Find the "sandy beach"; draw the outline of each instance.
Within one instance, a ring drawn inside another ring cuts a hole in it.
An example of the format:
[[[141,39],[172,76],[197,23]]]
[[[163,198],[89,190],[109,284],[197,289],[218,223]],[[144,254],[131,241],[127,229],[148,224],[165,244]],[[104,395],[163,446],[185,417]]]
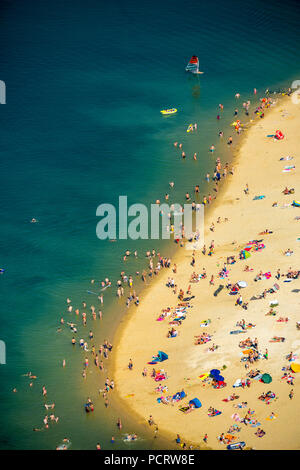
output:
[[[300,398],[297,386],[300,374],[294,373],[292,386],[283,377],[293,363],[300,363],[300,332],[295,325],[299,321],[300,277],[288,279],[287,272],[299,270],[299,225],[300,207],[292,206],[293,200],[299,200],[298,156],[300,115],[300,107],[289,97],[285,97],[267,111],[263,119],[255,118],[255,122],[245,132],[243,142],[234,161],[234,175],[228,175],[225,185],[214,203],[205,214],[205,242],[207,249],[205,256],[201,251],[195,251],[195,266],[191,265],[192,251],[180,249],[173,261],[177,266],[177,272],[165,269],[141,298],[140,306],[129,309],[115,341],[114,376],[118,396],[123,404],[148,426],[147,421],[151,414],[161,434],[165,432],[174,443],[178,433],[182,443],[196,447],[224,450],[228,442],[244,441],[249,449],[300,449],[300,432],[298,424]],[[185,310],[186,317],[180,325],[168,325],[177,315],[171,316],[180,302],[178,298],[179,289],[184,289],[184,298],[191,297]],[[269,374],[272,378],[271,383],[262,383],[258,378],[250,378],[249,386],[232,387],[238,379],[246,380],[251,370]],[[253,364],[243,359],[248,346],[240,347],[240,341],[257,342],[258,358]],[[219,369],[226,385],[215,389],[211,378],[198,378],[203,374],[209,374],[212,369]],[[187,396],[178,402],[158,403],[157,398],[172,396],[183,390]],[[203,406],[186,413],[178,409],[197,397]],[[163,369],[168,376],[165,380],[155,381],[151,374],[153,367],[156,371]],[[160,350],[169,355],[166,361],[148,364]],[[238,281],[244,281],[247,285],[234,295],[228,285],[234,286]],[[191,273],[201,274],[204,267],[208,277],[190,283]],[[257,397],[270,391],[276,395],[268,404]],[[196,337],[205,333],[211,340],[203,344],[195,344]],[[285,139],[279,140],[267,136],[275,133],[278,128],[282,131]],[[166,285],[170,276],[178,287],[176,294]],[[241,260],[238,255],[248,245],[250,257]],[[162,311],[170,307],[171,313],[162,320],[157,321]],[[209,407],[222,411],[220,415],[208,417]],[[208,257],[208,247],[213,240],[215,245],[214,254]],[[172,326],[179,334],[175,337],[166,337]],[[269,315],[270,302],[275,300],[279,303]],[[228,402],[222,401],[234,393],[240,397]],[[282,194],[286,187],[295,189],[294,194]],[[251,328],[236,326],[243,319],[246,325],[256,325]],[[266,292],[264,297],[251,300],[270,288],[276,292]],[[240,295],[246,308],[235,304]],[[235,257],[235,264],[227,264],[229,255]],[[266,433],[261,437],[255,435],[259,427]],[[221,442],[218,438],[223,433],[230,441]],[[227,272],[220,278],[219,274],[225,263]],[[154,391],[159,386],[168,388],[163,392]],[[233,424],[241,430],[228,432]],[[129,371],[128,364],[132,358],[133,368]],[[214,297],[219,285],[224,288]],[[280,278],[274,278],[279,268],[281,274]],[[218,346],[214,351],[208,350],[213,344]],[[250,408],[246,423],[242,420]],[[211,320],[207,326],[200,325],[206,320]],[[292,351],[293,361],[286,358]],[[147,377],[141,375],[146,366]],[[291,255],[283,254],[288,249],[292,251]],[[292,389],[295,396],[288,397]],[[254,280],[259,273],[262,279]],[[254,239],[259,243],[249,245]],[[191,294],[186,293],[191,284]],[[214,231],[209,230],[214,222]],[[207,442],[202,441],[207,433]],[[248,184],[249,193],[244,192]],[[262,233],[267,229],[273,233]],[[281,317],[289,321],[278,321]],[[270,342],[276,336],[278,341]],[[281,160],[288,156],[294,158]]]

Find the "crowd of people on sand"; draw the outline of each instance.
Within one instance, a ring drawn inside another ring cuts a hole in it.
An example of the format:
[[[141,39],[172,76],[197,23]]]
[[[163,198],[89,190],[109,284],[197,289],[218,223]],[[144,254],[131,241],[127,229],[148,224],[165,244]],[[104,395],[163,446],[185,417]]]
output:
[[[68,322],[62,316],[56,332],[61,332],[63,328],[69,329],[72,337],[71,342],[72,347],[79,345],[84,354],[82,376],[85,380],[90,367],[95,367],[104,376],[108,368],[103,364],[109,359],[113,346],[108,340],[97,346],[93,328],[87,328],[88,323],[103,319],[104,292],[112,286],[112,282],[107,276],[104,281],[97,282],[92,278],[91,285],[99,285],[99,293],[97,294],[98,306],[91,305],[88,309],[86,301],[82,302],[82,312],[78,307],[73,309],[71,299],[67,298],[67,308]],[[136,270],[135,275],[122,271],[116,285],[116,295],[120,300],[125,296],[127,309],[133,304],[139,307],[140,301],[134,287],[136,277],[140,278],[145,284],[159,274],[163,268],[172,269],[174,276],[168,278],[167,287],[171,288],[178,299],[177,307],[168,307],[162,310],[157,320],[161,321],[168,317],[172,326],[167,333],[168,338],[178,337],[179,331],[172,325],[181,326],[189,310],[193,307],[191,303],[193,299],[191,284],[186,288],[177,286],[176,281],[177,267],[170,258],[162,256],[153,249],[147,251],[148,268],[140,272]],[[208,276],[204,266],[199,274],[194,271],[189,279],[190,283],[194,283],[210,278],[209,285],[214,286],[216,277],[223,278],[228,277],[230,267],[242,258],[236,259],[236,255],[227,256],[226,262],[221,270]],[[209,184],[211,180],[214,185],[213,192],[218,193],[221,180],[230,175],[234,175],[234,168],[227,162],[223,165],[219,156],[215,162],[215,167],[212,178],[208,172],[203,179]],[[247,348],[248,352],[242,359],[246,369],[252,364],[260,359],[268,360],[268,350],[263,354],[258,351],[258,340],[247,338],[239,343],[240,348]],[[106,377],[103,388],[99,389],[98,394],[103,398],[105,408],[109,406],[108,397],[116,387],[113,379]],[[186,190],[185,197],[185,202],[191,202],[193,210],[198,210],[200,201],[200,184],[196,184],[192,192]],[[260,118],[264,117],[265,110],[273,104],[273,100],[266,89],[266,97],[262,98],[259,105],[254,109],[254,114]],[[217,438],[220,443],[228,444],[235,440],[234,434],[240,432],[241,428],[236,423],[229,427],[227,434],[223,433]],[[247,310],[249,302],[243,302],[238,283],[228,283],[226,287],[232,293],[238,294],[235,304]],[[261,424],[254,417],[254,411],[249,408],[245,416],[238,422],[256,427]],[[48,423],[57,423],[60,419],[52,412],[45,415],[43,428],[34,428],[34,432],[50,428]],[[240,112],[236,107],[233,113],[235,119],[234,128],[238,136],[246,128],[237,117]],[[251,382],[261,371],[249,370],[246,379],[241,380],[242,386],[250,386]],[[202,256],[213,256],[215,252],[215,243],[213,239],[208,248],[204,245],[202,249]],[[204,333],[195,337],[195,346],[211,340],[212,335]],[[43,385],[42,392],[45,410],[53,410],[56,403],[45,403],[47,399],[47,390]],[[289,385],[294,385],[289,364],[281,370],[286,370],[283,377]],[[123,255],[123,262],[138,258],[137,249],[132,253],[127,249]],[[182,248],[188,240],[185,239],[185,227],[181,225],[181,239],[174,239]],[[298,279],[300,271],[289,268],[286,279]],[[204,195],[201,202],[205,205],[210,205],[217,196],[209,193],[208,197]],[[143,377],[158,378],[157,372],[154,368],[150,374],[145,366],[142,372]],[[93,411],[95,402],[88,396],[84,406],[86,411]],[[174,147],[180,150],[182,159],[186,160],[187,156],[182,143],[174,142]],[[151,415],[147,420],[150,427],[154,426],[154,437],[157,437],[158,426]],[[277,398],[271,391],[261,395],[259,399],[268,401]],[[181,442],[181,436],[177,434],[176,443],[184,449],[192,449],[193,445],[188,446],[186,442]],[[248,117],[251,103],[249,99],[242,104],[244,114]],[[211,224],[210,231],[214,233],[221,222],[221,216]],[[242,330],[256,326],[242,320],[238,325]],[[213,407],[209,407],[209,416],[216,416],[222,412]],[[137,434],[126,434],[125,440],[132,441],[137,439]],[[265,436],[265,432],[258,426],[255,436],[260,437]],[[193,251],[190,264],[194,267],[196,263],[196,252]],[[117,418],[116,427],[121,431],[123,427],[121,418]],[[216,120],[221,119],[224,106],[219,103],[219,113]],[[130,357],[128,364],[129,371],[133,371],[133,361]],[[224,132],[220,130],[217,134],[221,142],[224,137]],[[233,137],[229,136],[227,142],[229,148],[233,143]],[[212,144],[208,151],[213,154],[217,149]],[[255,280],[263,280],[263,273],[259,272]],[[207,445],[209,436],[205,433],[202,440]],[[68,438],[65,438],[61,448],[67,448]],[[169,189],[174,189],[175,181],[169,181]],[[294,356],[292,352],[286,358],[290,363]],[[277,281],[283,276],[278,269],[276,277]],[[291,400],[295,394],[292,388],[288,395]],[[215,351],[219,346],[213,344],[209,351]],[[81,339],[77,339],[78,329],[82,330]],[[248,195],[250,190],[247,183],[244,193]],[[248,402],[242,402],[238,408],[246,407]],[[292,250],[287,249],[284,254],[289,255],[293,254]],[[193,160],[197,162],[197,152],[193,152]],[[166,193],[164,199],[170,201],[170,194]],[[101,451],[101,445],[97,442],[96,449]],[[240,93],[235,94],[236,101],[240,99]],[[253,271],[247,265],[243,271]],[[66,368],[66,360],[62,359],[62,366]],[[229,401],[239,398],[233,394]],[[170,231],[174,233],[174,227],[171,223]],[[30,380],[36,377],[28,373]],[[269,290],[264,290],[263,297],[267,294]],[[110,443],[116,442],[113,435]],[[267,229],[264,234],[273,233]],[[75,322],[69,317],[75,315]],[[270,419],[276,417],[272,412]],[[192,130],[197,130],[197,123]],[[283,194],[288,194],[288,187]],[[155,203],[160,204],[159,197]],[[254,88],[254,96],[258,92]],[[38,221],[32,219],[32,224]],[[223,221],[228,222],[226,216]],[[89,331],[87,335],[85,328]]]
[[[227,278],[233,265],[238,262],[244,262],[245,256],[238,256],[234,254],[227,257],[223,267],[218,267],[218,273],[208,274],[205,267],[199,270],[194,270],[190,276],[188,289],[177,285],[176,276],[170,276],[167,281],[166,286],[172,289],[179,302],[176,307],[169,306],[163,309],[158,316],[157,321],[163,321],[168,318],[170,324],[182,327],[185,318],[192,307],[193,291],[191,285],[207,278],[210,286],[214,286],[217,277],[222,279]],[[261,360],[268,362],[270,353],[266,347],[263,352],[258,350],[258,339],[248,337],[239,342],[239,346],[243,351],[241,363],[248,372],[245,378],[238,380],[235,386],[250,387],[251,381],[261,379],[262,373],[257,369],[249,370],[250,366]],[[255,417],[255,411],[248,408],[246,415],[241,418],[234,414],[232,418],[247,426],[257,428],[254,435],[261,439],[266,433],[260,426],[259,418]],[[229,282],[226,286],[230,295],[237,295],[235,305],[247,310],[249,306],[249,301],[243,301],[241,293],[241,287],[238,282]],[[212,179],[215,184],[215,189],[217,193],[219,180],[229,173],[234,174],[233,169],[229,169],[228,164],[225,165],[222,174],[222,165],[219,157],[216,161],[215,171]],[[223,433],[217,438],[220,443],[229,444],[236,441],[236,434],[242,430],[236,423],[229,427],[227,433]],[[264,117],[264,111],[272,105],[273,99],[267,95],[255,109],[254,113],[260,118]],[[288,274],[282,275],[279,268],[275,276],[277,283],[281,277],[298,279],[300,272],[289,267]],[[194,336],[194,344],[198,345],[211,341],[212,335],[207,332]],[[236,332],[244,332],[248,329],[256,328],[254,324],[243,319],[235,324],[242,330]],[[204,245],[202,249],[202,256],[213,256],[215,252],[215,243],[213,239],[208,248]],[[282,378],[290,385],[294,385],[291,368],[287,366],[287,371]],[[271,277],[271,273],[265,273],[261,271],[255,276],[254,281],[262,281]],[[276,292],[279,288],[278,284],[274,284],[273,288],[265,289],[259,297],[264,299],[267,294]],[[258,252],[265,248],[261,240],[254,240],[253,249]],[[214,233],[217,227],[222,222],[219,216],[216,221],[211,223],[210,231]],[[175,442],[184,449],[188,448],[187,443],[182,441],[178,433]],[[269,403],[278,397],[273,396],[273,392],[267,392],[264,399]],[[167,337],[176,337],[179,332],[172,326],[172,330],[168,330]],[[187,158],[186,154],[182,148],[182,144],[175,142],[174,146],[179,148],[183,159]],[[213,407],[209,407],[209,416],[216,416],[221,412]],[[210,196],[203,196],[203,204],[210,204],[214,198]],[[243,103],[245,114],[249,115],[250,101]],[[195,250],[191,257],[191,266],[195,267],[197,263]],[[238,134],[244,129],[239,120],[235,128]],[[273,231],[265,228],[259,235],[271,235]],[[247,406],[247,402],[242,402],[234,407],[241,409]],[[283,337],[272,337],[271,342],[284,341]],[[199,196],[200,188],[197,184],[194,189],[195,196]],[[247,183],[244,191],[245,195],[249,195],[251,191]],[[247,264],[243,272],[251,272],[254,270]],[[149,375],[146,366],[142,372],[143,378]],[[231,401],[239,397],[234,394],[224,401]],[[276,414],[272,411],[268,419],[276,419]],[[288,395],[291,400],[295,394],[293,388]],[[206,433],[203,438],[203,443],[208,443],[208,436]],[[186,200],[191,200],[190,192],[186,191]],[[227,144],[232,145],[233,140],[230,135]],[[206,349],[213,351],[219,347],[213,344],[212,348]],[[206,174],[206,181],[210,182],[210,175]],[[151,376],[154,377],[157,372],[154,368]],[[209,151],[216,151],[213,144]],[[220,130],[219,135],[222,139],[224,134]],[[280,318],[279,321],[289,321],[285,318]],[[202,326],[208,326],[210,322],[204,323]],[[240,94],[236,94],[236,99],[240,98]],[[296,326],[300,330],[300,321]],[[239,113],[235,108],[234,115]],[[224,222],[228,222],[228,218],[224,218]],[[265,395],[261,394],[260,400]],[[220,111],[224,107],[220,105]],[[171,187],[175,186],[173,181]],[[234,246],[237,241],[233,241]],[[215,381],[211,382],[215,385]],[[193,448],[192,444],[189,448]]]

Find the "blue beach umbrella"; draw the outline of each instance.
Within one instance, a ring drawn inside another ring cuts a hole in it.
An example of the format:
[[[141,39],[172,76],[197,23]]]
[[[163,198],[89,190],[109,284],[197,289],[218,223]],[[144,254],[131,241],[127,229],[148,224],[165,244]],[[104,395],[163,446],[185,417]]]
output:
[[[220,376],[216,376],[215,379],[220,382],[224,382],[224,380],[225,380],[223,376],[219,375]]]
[[[213,368],[210,372],[210,375],[215,378],[217,376],[220,374],[220,370],[214,369]]]

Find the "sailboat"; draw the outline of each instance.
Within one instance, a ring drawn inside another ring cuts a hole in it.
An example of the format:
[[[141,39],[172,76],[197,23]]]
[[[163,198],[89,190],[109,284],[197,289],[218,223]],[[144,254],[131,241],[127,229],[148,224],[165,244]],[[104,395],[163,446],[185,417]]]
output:
[[[199,71],[199,60],[197,56],[192,56],[185,69],[185,70],[194,74],[203,74],[204,72]]]

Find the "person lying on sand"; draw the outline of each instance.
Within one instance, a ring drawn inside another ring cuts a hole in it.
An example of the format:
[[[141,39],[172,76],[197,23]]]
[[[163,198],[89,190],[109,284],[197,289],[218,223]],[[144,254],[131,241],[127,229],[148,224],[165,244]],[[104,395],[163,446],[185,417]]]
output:
[[[219,347],[220,346],[216,345],[213,343],[211,347],[208,348],[208,350],[212,352],[218,349]]]
[[[295,193],[294,192],[294,188],[288,189],[287,187],[281,192],[286,195],[291,194]]]
[[[244,269],[245,272],[248,272],[253,271],[253,268],[251,268],[247,265]]]
[[[211,341],[211,335],[210,335],[203,333],[203,334],[195,336],[195,345],[204,344],[209,341]]]
[[[240,432],[241,428],[242,427],[238,427],[235,423],[234,425],[231,425],[227,432],[229,433]]]
[[[257,349],[258,344],[257,343],[254,339],[254,341],[252,341],[249,336],[248,338],[247,338],[239,343],[239,347],[242,348],[253,348]]]
[[[234,407],[239,408],[243,408],[247,407],[248,402],[247,404],[247,402],[243,402],[238,404],[233,405]]]
[[[273,307],[271,308],[270,309],[265,315],[267,316],[269,315],[271,316],[275,316],[277,313],[274,309]]]
[[[260,400],[264,401],[268,401],[275,398],[276,396],[274,392],[270,391],[266,392],[268,393],[263,393],[257,398]]]
[[[298,279],[298,278],[300,275],[300,271],[292,271],[290,268],[286,276],[289,279]]]
[[[219,413],[221,412],[216,409],[212,407],[209,407],[208,412],[208,414],[210,417],[215,416],[219,414],[221,414]]]
[[[254,370],[250,370],[247,375],[247,376],[251,378],[255,378],[256,376],[260,375],[260,371],[256,369],[254,372]]]
[[[262,437],[266,434],[265,431],[264,431],[260,428],[258,428],[256,433],[254,434],[258,436],[258,437]]]
[[[235,394],[230,395],[228,398],[221,400],[227,402],[232,401],[239,398],[239,396]]]
[[[284,342],[285,340],[285,338],[283,337],[274,336],[269,342]]]

